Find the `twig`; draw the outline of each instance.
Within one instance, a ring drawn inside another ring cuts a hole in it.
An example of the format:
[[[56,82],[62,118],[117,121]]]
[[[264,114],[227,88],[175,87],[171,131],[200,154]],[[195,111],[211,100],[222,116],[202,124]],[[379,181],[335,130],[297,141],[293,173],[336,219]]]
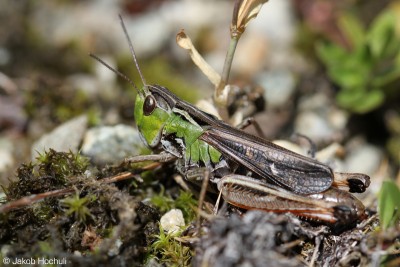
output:
[[[222,96],[222,91],[227,84],[228,84],[229,76],[234,56],[236,49],[240,36],[232,36],[229,45],[224,64],[221,78],[216,90],[216,96],[218,100]]]
[[[198,205],[198,210],[201,211],[203,206],[205,197],[208,184],[210,172],[207,170],[204,173],[204,177],[201,188]],[[197,229],[200,229],[201,223],[201,218],[200,213],[199,211],[197,218]]]
[[[35,203],[43,200],[50,197],[57,197],[72,193],[76,190],[71,187],[68,188],[60,189],[38,194],[36,194],[29,196],[23,197],[17,200],[9,202],[0,206],[0,213],[4,213],[10,211],[27,206],[31,205]],[[133,177],[137,177],[138,176],[130,172],[124,172],[113,176],[107,177],[98,181],[103,184],[107,184],[125,180],[129,179]],[[152,163],[148,165],[141,169],[143,171],[153,169],[160,165]]]
[[[322,240],[324,238],[320,236],[317,236],[315,239],[315,246],[313,254],[310,262],[309,267],[313,267],[315,263],[318,253],[319,248]]]
[[[55,197],[64,195],[70,193],[74,192],[74,188],[63,188],[65,189],[61,189],[33,195],[24,197],[14,201],[4,204],[0,206],[0,213],[6,212],[23,207],[27,206],[42,200],[49,197]]]

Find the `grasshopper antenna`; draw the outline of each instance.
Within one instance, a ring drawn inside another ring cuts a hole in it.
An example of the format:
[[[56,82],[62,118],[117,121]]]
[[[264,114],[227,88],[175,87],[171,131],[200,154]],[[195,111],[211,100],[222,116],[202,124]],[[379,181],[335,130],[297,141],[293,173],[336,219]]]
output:
[[[130,83],[139,93],[141,92],[138,88],[133,81],[124,74],[120,72],[112,67],[107,63],[95,55],[91,53],[88,55],[93,58],[112,71],[116,74],[124,79]]]
[[[119,13],[120,22],[123,29],[124,33],[129,45],[129,49],[130,48],[134,63],[138,71],[142,81],[144,88],[145,94],[147,91],[147,84],[145,79],[140,69],[136,56],[132,43],[132,42],[129,36],[122,17]]]

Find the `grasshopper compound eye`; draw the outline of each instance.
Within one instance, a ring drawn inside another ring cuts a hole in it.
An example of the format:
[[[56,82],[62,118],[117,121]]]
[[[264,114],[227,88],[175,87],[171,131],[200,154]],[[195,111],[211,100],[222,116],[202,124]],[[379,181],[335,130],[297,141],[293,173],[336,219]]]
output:
[[[145,99],[144,103],[143,110],[145,116],[149,116],[154,110],[156,107],[156,102],[155,98],[152,95],[148,95]]]

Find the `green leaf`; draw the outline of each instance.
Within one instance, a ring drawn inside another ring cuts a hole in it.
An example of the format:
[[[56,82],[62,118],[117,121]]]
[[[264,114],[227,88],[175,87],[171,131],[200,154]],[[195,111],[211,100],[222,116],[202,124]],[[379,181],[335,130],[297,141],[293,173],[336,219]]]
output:
[[[353,48],[362,46],[364,44],[365,38],[365,34],[366,36],[365,30],[361,22],[357,17],[352,14],[348,12],[343,12],[339,17],[338,21],[339,27],[342,31],[344,34],[346,38],[351,44]]]
[[[336,45],[332,43],[328,43],[318,42],[316,46],[316,49],[318,56],[323,63],[329,68],[333,65],[340,64],[341,61],[348,56],[348,52],[343,48],[340,46]]]
[[[349,67],[345,66],[341,66],[333,68],[332,68],[328,70],[328,73],[331,79],[336,83],[342,87],[342,89],[351,88],[360,88],[360,90],[364,90],[361,88],[365,88],[367,80],[365,77],[368,77],[365,72],[360,69],[358,71],[354,71],[354,68]]]
[[[357,47],[353,52],[349,53],[342,48],[335,45],[324,45],[320,44],[317,48],[320,57],[324,62],[326,64],[328,73],[331,79],[341,87],[348,89],[357,87],[362,88],[366,87],[369,80],[369,74],[372,70],[372,60],[370,52],[366,46]]]
[[[394,52],[389,50],[397,49],[398,45],[394,46],[395,40],[395,23],[396,21],[395,14],[389,10],[383,12],[375,19],[370,27],[370,31],[368,33],[367,37],[368,43],[372,53],[377,60],[389,54]]]
[[[400,203],[400,191],[396,184],[392,181],[384,181],[380,190],[379,199],[378,210],[381,226],[384,230],[392,226],[398,222],[400,211],[399,213]]]
[[[358,113],[366,113],[380,106],[383,102],[385,97],[383,91],[379,88],[368,91],[364,91],[360,88],[350,90],[341,90],[337,96],[337,100],[339,105],[352,111]]]
[[[377,76],[372,79],[371,84],[374,87],[382,87],[390,83],[400,79],[400,66],[394,66],[391,68],[385,73],[378,74]]]

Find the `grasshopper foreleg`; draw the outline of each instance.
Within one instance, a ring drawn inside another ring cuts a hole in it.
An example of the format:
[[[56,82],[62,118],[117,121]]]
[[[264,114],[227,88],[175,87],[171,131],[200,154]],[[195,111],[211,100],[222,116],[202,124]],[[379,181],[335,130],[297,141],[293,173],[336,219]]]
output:
[[[236,126],[237,128],[242,130],[246,128],[252,124],[256,131],[258,136],[265,139],[266,138],[262,129],[259,123],[252,117],[247,117],[249,118],[245,118],[240,124]]]
[[[315,143],[307,136],[299,133],[295,133],[292,138],[294,142],[299,143],[300,143],[301,139],[303,139],[308,143],[309,147],[307,154],[312,158],[315,158],[316,153],[317,149],[317,147]]]
[[[159,162],[163,163],[172,161],[177,159],[177,157],[169,153],[163,152],[159,153],[161,154],[142,155],[135,156],[128,158],[127,157],[124,161],[124,163],[130,164],[128,163],[135,163],[147,161],[152,161]]]

